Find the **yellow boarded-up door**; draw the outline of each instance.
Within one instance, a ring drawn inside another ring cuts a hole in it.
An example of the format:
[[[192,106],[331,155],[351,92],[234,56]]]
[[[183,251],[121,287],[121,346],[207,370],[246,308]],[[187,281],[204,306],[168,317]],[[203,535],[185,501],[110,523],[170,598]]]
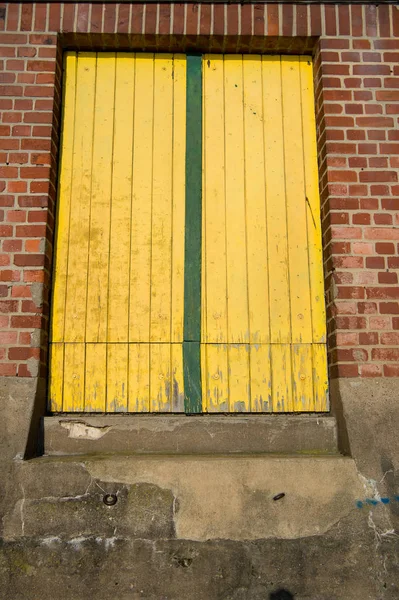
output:
[[[50,410],[73,412],[279,412],[328,410],[322,260],[311,62],[305,57],[215,56],[187,57],[180,54],[66,53],[63,122],[50,345]]]

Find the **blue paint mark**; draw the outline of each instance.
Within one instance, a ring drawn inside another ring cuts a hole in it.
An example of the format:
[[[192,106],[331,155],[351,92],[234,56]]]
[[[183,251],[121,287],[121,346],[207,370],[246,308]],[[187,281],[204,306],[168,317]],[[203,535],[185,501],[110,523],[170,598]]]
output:
[[[357,500],[355,501],[357,508],[363,508],[366,504],[371,506],[375,506],[379,504],[379,503],[384,504],[386,505],[395,500],[399,502],[399,496],[395,496],[390,498],[388,497],[383,497],[377,500],[378,499],[373,499],[367,498],[364,500]]]
[[[378,504],[378,501],[374,499],[371,499],[367,498],[366,501],[367,504],[375,506]]]

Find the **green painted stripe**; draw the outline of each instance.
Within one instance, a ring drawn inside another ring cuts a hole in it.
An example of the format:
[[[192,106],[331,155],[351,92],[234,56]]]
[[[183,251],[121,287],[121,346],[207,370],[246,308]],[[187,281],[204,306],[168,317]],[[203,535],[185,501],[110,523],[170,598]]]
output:
[[[185,411],[191,413],[200,413],[202,408],[201,372],[200,361],[201,317],[201,258],[202,224],[202,55],[189,55],[187,57],[186,122],[186,174],[185,187],[186,191],[185,204],[185,251],[184,296],[184,334],[183,355],[185,398]]]
[[[184,407],[186,413],[202,413],[202,400],[201,377],[200,352],[200,342],[183,342],[183,358],[184,380],[184,390],[185,402]]]

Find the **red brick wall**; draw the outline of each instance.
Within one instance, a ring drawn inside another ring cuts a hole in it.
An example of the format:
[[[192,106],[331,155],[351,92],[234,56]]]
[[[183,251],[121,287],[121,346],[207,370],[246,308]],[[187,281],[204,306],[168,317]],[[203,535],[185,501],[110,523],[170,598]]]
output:
[[[201,50],[314,53],[316,99],[328,317],[330,377],[399,376],[399,290],[397,274],[399,263],[399,8],[393,5],[350,5],[232,4],[106,4],[96,3],[68,4],[0,3],[0,238],[0,375],[27,377],[46,374],[49,299],[55,200],[61,76],[61,48],[182,49],[197,48]]]

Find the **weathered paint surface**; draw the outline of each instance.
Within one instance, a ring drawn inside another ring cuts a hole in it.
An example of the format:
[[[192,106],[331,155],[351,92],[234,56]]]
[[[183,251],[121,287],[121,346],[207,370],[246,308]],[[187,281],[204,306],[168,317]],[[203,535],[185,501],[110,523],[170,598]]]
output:
[[[121,412],[266,412],[321,411],[328,409],[321,235],[311,61],[305,56],[207,55],[203,57],[202,103],[188,102],[190,93],[200,94],[198,57],[193,57],[193,86],[191,91],[185,55],[67,52],[66,71],[51,346],[50,408],[54,411]],[[200,401],[187,399],[189,383]],[[201,249],[201,207],[202,211],[202,261],[197,260]],[[202,193],[200,173],[202,135]]]
[[[64,110],[52,319],[50,407],[54,411],[140,411],[183,411],[183,373],[182,356],[184,288],[185,151],[186,60],[184,56],[167,54],[100,53],[67,52],[65,60]]]
[[[309,57],[238,55],[206,55],[204,59],[203,77],[204,97],[203,201],[202,382],[204,393],[204,410],[211,412],[308,411],[327,411],[327,378],[325,340],[325,323],[315,126],[313,102],[312,65]]]

